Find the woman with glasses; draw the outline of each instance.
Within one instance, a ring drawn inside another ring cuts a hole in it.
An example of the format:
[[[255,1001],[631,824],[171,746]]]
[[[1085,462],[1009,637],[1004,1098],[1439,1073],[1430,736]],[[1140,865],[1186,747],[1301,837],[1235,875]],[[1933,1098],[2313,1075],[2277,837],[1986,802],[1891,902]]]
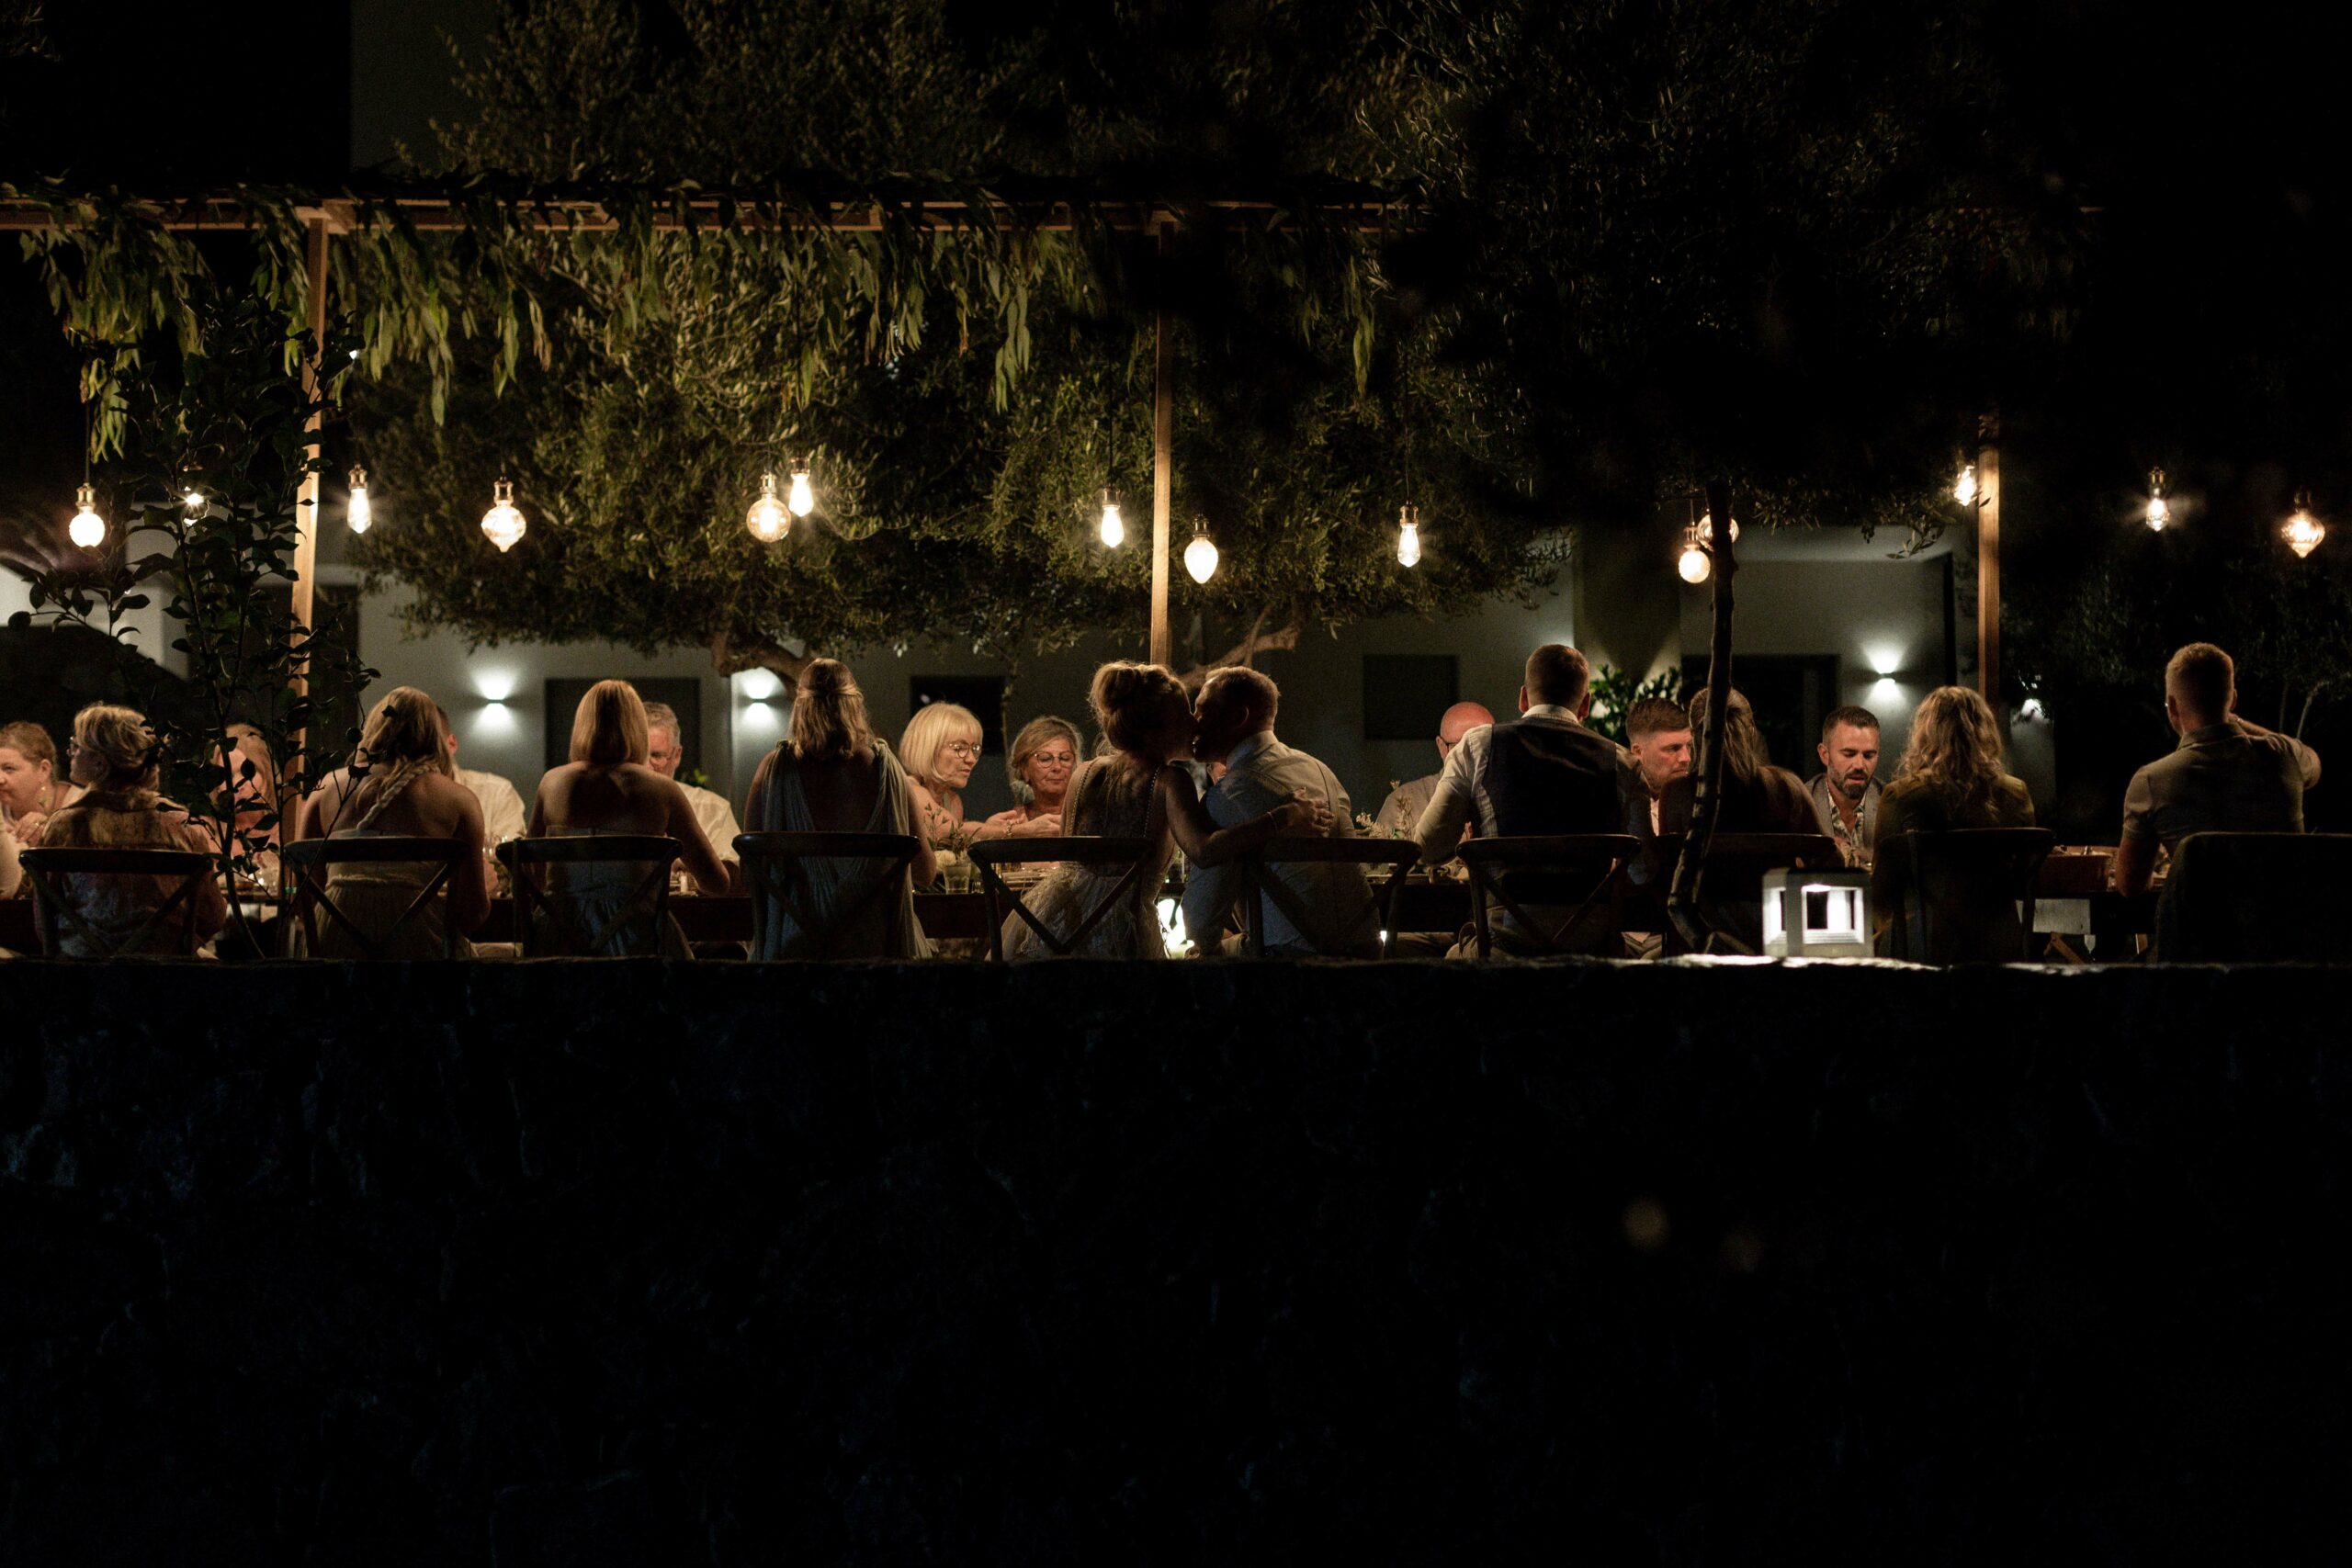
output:
[[[1034,718],[1019,731],[1008,753],[1008,773],[1018,805],[988,819],[989,827],[1012,827],[1049,818],[1060,822],[1072,777],[1083,752],[1080,733],[1072,723],[1053,715]]]
[[[976,715],[956,704],[934,703],[917,710],[903,733],[898,754],[910,777],[920,834],[933,846],[950,848],[1000,838],[1055,836],[1062,830],[1058,813],[1017,822],[996,818],[967,825],[962,795],[981,754],[982,728]]]
[[[57,751],[49,733],[38,723],[19,722],[0,726],[0,821],[7,822],[14,839],[25,849],[39,846],[43,827],[51,813],[80,799],[85,791],[69,779],[59,777]]]

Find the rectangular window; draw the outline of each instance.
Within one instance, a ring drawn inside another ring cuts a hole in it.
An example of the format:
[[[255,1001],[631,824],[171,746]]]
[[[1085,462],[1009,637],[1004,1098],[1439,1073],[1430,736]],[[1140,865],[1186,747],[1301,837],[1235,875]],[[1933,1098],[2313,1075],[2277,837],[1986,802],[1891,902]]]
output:
[[[1363,657],[1363,738],[1372,740],[1408,740],[1434,739],[1444,710],[1458,700],[1458,670],[1454,655],[1366,655]]]

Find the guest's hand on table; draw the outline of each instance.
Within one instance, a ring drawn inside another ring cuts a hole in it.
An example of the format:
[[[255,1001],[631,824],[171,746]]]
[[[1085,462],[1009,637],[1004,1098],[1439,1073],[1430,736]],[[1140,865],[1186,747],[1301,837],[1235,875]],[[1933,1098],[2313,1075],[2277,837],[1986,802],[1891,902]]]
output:
[[[40,848],[42,831],[48,819],[48,814],[34,811],[14,817],[11,829],[20,848]]]
[[[1017,838],[1033,838],[1059,836],[1062,831],[1062,818],[1058,813],[1050,813],[1033,819],[1013,821],[1008,824],[1008,836]],[[1016,813],[1007,813],[1003,816],[1018,818]]]

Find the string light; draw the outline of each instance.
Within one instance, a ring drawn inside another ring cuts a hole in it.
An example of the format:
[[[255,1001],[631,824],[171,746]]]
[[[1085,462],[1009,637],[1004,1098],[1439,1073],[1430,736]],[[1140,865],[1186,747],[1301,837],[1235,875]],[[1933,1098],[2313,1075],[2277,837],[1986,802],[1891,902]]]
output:
[[[2151,469],[2149,479],[2150,497],[2143,514],[2146,525],[2152,531],[2161,532],[2172,520],[2171,510],[2165,495],[2164,471],[2158,467]]]
[[[2309,490],[2301,490],[2295,496],[2295,510],[2281,528],[2282,536],[2300,559],[2307,557],[2324,540],[2326,529],[2312,513]]]
[[[1209,536],[1207,522],[1204,518],[1196,520],[1193,536],[1183,552],[1183,563],[1189,574],[1197,584],[1206,584],[1217,570],[1219,552]]]
[[[795,464],[791,469],[787,502],[788,509],[794,516],[806,517],[814,510],[815,501],[808,465],[803,462]]]
[[[365,534],[372,524],[372,504],[367,484],[367,474],[364,467],[354,466],[348,472],[349,493],[346,515],[347,525],[353,534]]]
[[[761,495],[748,511],[747,525],[752,535],[763,543],[775,543],[788,531],[791,515],[785,503],[777,495],[775,475],[772,472],[763,473]]]
[[[1962,463],[1951,493],[1956,502],[1964,507],[1974,505],[1980,497],[1976,469],[1973,464]]]
[[[107,530],[105,520],[96,512],[94,487],[85,482],[77,491],[77,512],[69,525],[69,536],[74,544],[85,549],[94,549],[103,543]]]
[[[1712,513],[1710,509],[1702,513],[1699,524],[1701,536],[1712,543]],[[1728,539],[1731,544],[1736,545],[1740,536],[1740,524],[1735,515],[1728,525]]]
[[[1694,585],[1704,582],[1712,573],[1711,553],[1702,542],[1698,523],[1686,525],[1685,543],[1677,563],[1678,573],[1684,582]]]
[[[1417,505],[1408,502],[1401,507],[1396,558],[1400,565],[1409,569],[1415,567],[1421,558],[1421,547],[1418,532],[1419,517]]]
[[[209,514],[209,500],[198,487],[192,483],[187,487],[181,499],[182,507],[187,520],[191,522],[199,521]]]
[[[503,476],[495,482],[493,504],[481,519],[482,531],[502,554],[507,552],[525,535],[526,525],[523,514],[513,503],[513,485]]]
[[[1099,528],[1100,538],[1106,547],[1116,548],[1123,545],[1125,531],[1118,491],[1114,488],[1105,487],[1102,491],[1102,507]]]

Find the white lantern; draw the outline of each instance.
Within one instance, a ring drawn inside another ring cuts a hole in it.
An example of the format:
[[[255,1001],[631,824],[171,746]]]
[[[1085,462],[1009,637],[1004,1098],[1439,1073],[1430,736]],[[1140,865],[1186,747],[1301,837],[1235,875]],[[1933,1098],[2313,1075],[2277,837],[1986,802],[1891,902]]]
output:
[[[1712,513],[1710,509],[1702,514],[1700,521],[1700,536],[1712,545]],[[1736,516],[1731,519],[1728,527],[1729,542],[1736,546],[1740,536],[1740,525]]]
[[[1962,464],[1951,493],[1956,502],[1964,507],[1974,505],[1978,499],[1979,490],[1976,471],[1973,464]]]
[[[789,510],[795,516],[807,517],[813,510],[815,502],[808,466],[805,462],[794,465],[791,470],[787,504]]]
[[[2294,511],[2282,528],[2282,536],[2300,559],[2307,557],[2324,540],[2326,529],[2311,513],[2309,491],[2303,491],[2297,493]]]
[[[750,508],[747,517],[747,525],[752,536],[763,542],[773,543],[784,536],[789,529],[790,514],[784,502],[776,494],[776,477],[772,472],[763,474],[761,495]]]
[[[1205,519],[1196,521],[1194,535],[1183,552],[1183,562],[1189,574],[1196,583],[1204,585],[1216,573],[1219,557],[1217,548],[1208,535]]]
[[[510,481],[503,477],[495,482],[493,504],[481,521],[485,535],[502,554],[509,550],[524,535],[526,525],[523,514],[513,503],[513,488]]]
[[[2171,522],[2171,513],[2165,492],[2164,474],[2160,467],[2152,469],[2150,475],[2150,497],[2145,509],[2144,517],[2147,526],[2153,531],[2161,532]]]
[[[189,522],[200,521],[209,514],[209,500],[198,486],[191,484],[186,489],[180,502],[187,518]]]
[[[1677,563],[1678,573],[1683,581],[1695,586],[1705,581],[1712,572],[1712,554],[1702,541],[1699,525],[1693,523],[1686,526],[1685,543]]]
[[[347,525],[354,534],[365,534],[372,523],[372,505],[368,489],[366,470],[361,467],[354,467],[349,472],[349,496],[346,514]]]
[[[1100,538],[1106,547],[1115,548],[1123,545],[1125,531],[1118,491],[1114,489],[1107,487],[1103,490],[1099,528]]]
[[[74,544],[85,549],[96,548],[105,540],[107,525],[95,509],[95,492],[92,485],[83,484],[77,491],[77,512],[69,524],[69,536]]]
[[[1871,874],[1861,870],[1815,871],[1786,869],[1768,873],[1762,883],[1763,952],[1770,957],[1866,957],[1871,954],[1870,914]]]
[[[1409,569],[1417,565],[1421,557],[1421,547],[1418,533],[1418,506],[1411,503],[1405,503],[1400,510],[1400,529],[1396,553],[1396,558],[1400,565]]]

